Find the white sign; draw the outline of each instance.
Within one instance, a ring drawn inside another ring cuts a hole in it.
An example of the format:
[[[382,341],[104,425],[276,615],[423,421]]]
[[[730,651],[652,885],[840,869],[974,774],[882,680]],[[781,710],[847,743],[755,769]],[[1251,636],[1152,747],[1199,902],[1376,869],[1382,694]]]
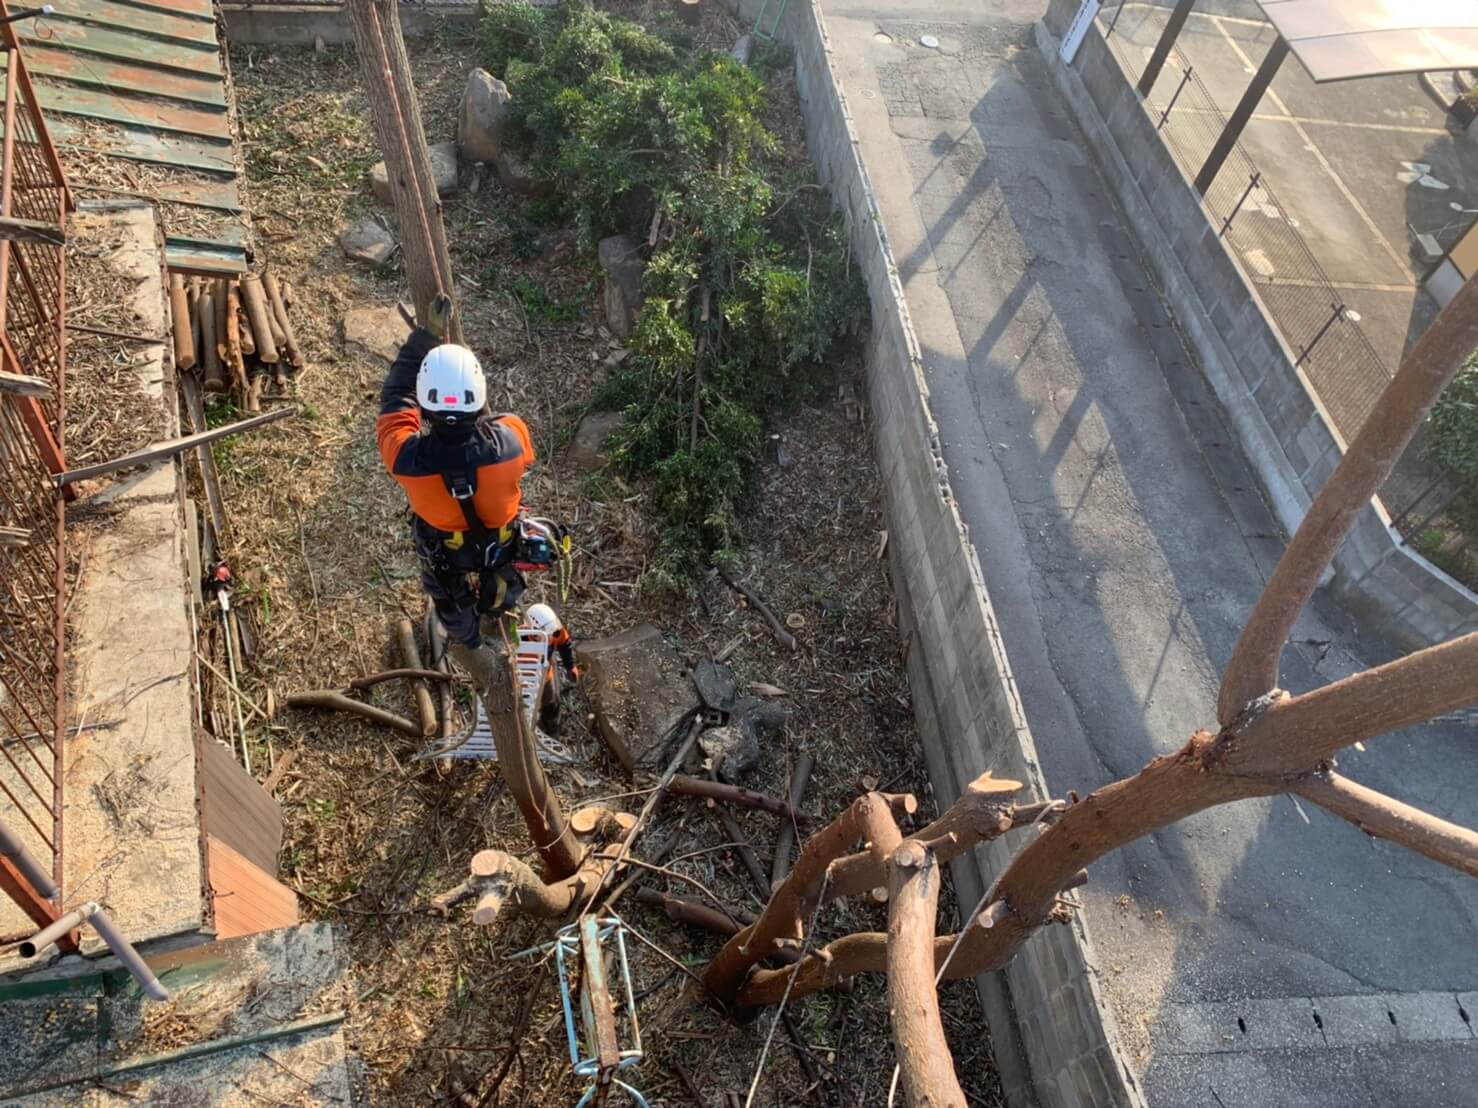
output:
[[[1061,59],[1070,64],[1074,61],[1077,52],[1089,28],[1092,24],[1101,6],[1098,0],[1084,0],[1073,21],[1064,36],[1059,51]]]

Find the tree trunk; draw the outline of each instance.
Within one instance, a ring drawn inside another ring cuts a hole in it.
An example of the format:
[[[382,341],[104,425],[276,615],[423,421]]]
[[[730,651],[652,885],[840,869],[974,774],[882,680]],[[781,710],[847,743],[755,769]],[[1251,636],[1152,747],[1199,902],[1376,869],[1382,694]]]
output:
[[[384,157],[417,318],[424,325],[431,301],[440,293],[452,294],[453,279],[439,199],[401,30],[397,0],[347,0],[356,44],[379,147]],[[459,342],[461,335],[454,319],[448,338]]]
[[[1222,726],[1229,726],[1249,703],[1277,687],[1280,655],[1294,624],[1358,516],[1389,475],[1437,398],[1478,344],[1478,280],[1470,279],[1436,318],[1404,360],[1374,410],[1316,498],[1285,551],[1250,616],[1225,673],[1218,701],[1218,717]]]
[[[523,711],[516,684],[516,673],[505,638],[499,657],[499,669],[485,693],[485,707],[494,737],[501,772],[524,818],[534,845],[542,858],[545,880],[551,882],[572,876],[581,866],[582,850],[566,821],[558,798],[551,787],[539,761],[531,725]]]

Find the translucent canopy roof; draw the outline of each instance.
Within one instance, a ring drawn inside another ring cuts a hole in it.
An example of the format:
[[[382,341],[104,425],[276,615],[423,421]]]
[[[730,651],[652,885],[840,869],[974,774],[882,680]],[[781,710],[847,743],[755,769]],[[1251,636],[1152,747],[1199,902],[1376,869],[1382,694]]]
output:
[[[1260,0],[1261,8],[1316,83],[1400,73],[1478,68],[1478,4],[1471,0]]]

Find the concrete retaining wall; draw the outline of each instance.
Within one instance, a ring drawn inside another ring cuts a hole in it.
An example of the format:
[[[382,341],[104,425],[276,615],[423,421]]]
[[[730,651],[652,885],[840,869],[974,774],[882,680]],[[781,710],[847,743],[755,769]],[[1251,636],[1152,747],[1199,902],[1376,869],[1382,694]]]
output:
[[[1033,795],[1045,795],[1035,750],[974,550],[954,504],[918,345],[873,189],[859,155],[856,132],[836,73],[821,12],[810,0],[792,0],[776,37],[792,46],[811,156],[822,180],[849,221],[855,258],[866,278],[873,312],[867,364],[874,443],[884,482],[892,575],[908,650],[908,670],[914,706],[933,787],[942,808],[968,783],[984,771],[1026,782]],[[1006,1095],[1011,1105],[1059,1108],[1141,1104],[1097,983],[1089,938],[1081,922],[1042,931],[1030,941],[1005,972],[984,977],[980,985]],[[999,842],[955,863],[954,876],[960,904],[971,906],[1010,859],[1011,847]],[[749,27],[760,5],[756,0],[729,4]]]
[[[1069,102],[1207,378],[1222,403],[1283,527],[1292,534],[1341,456],[1345,445],[1232,253],[1224,245],[1198,197],[1154,127],[1134,87],[1096,28],[1090,29],[1070,67],[1058,55],[1059,38],[1079,9],[1079,0],[1053,0],[1038,29],[1039,44],[1060,90]],[[1376,500],[1362,514],[1334,560],[1331,587],[1345,604],[1409,646],[1429,646],[1478,627],[1478,596],[1400,542],[1382,505]]]

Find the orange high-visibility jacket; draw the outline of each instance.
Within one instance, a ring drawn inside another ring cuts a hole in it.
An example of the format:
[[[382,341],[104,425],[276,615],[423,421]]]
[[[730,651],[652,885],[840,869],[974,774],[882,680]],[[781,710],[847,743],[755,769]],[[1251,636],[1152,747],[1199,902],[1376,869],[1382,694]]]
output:
[[[516,518],[520,504],[520,480],[536,457],[525,421],[512,414],[494,416],[484,411],[465,441],[451,443],[423,426],[415,392],[416,376],[423,358],[439,341],[427,331],[417,328],[402,347],[384,383],[376,432],[380,455],[389,473],[405,491],[414,514],[433,528],[453,534],[467,530],[467,522],[460,504],[449,492],[445,478],[474,474],[476,490],[473,500],[479,519],[493,533]]]

